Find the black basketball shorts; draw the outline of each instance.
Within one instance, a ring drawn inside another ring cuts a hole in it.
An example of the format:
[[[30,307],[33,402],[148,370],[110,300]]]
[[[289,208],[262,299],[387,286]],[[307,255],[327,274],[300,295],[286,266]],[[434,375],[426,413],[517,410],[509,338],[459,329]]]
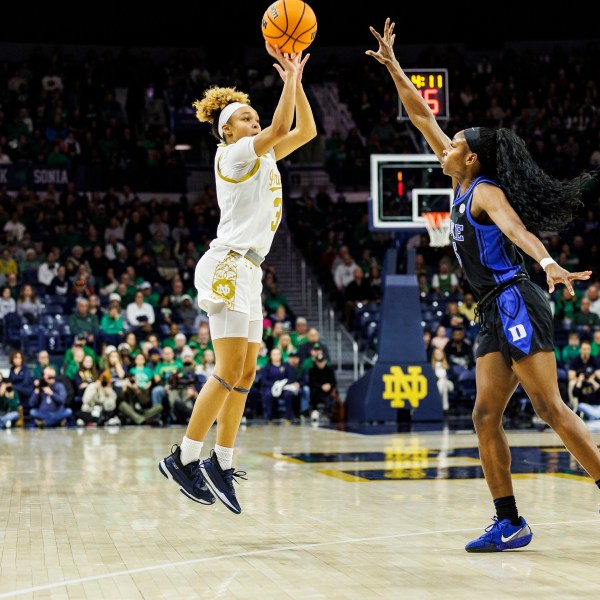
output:
[[[554,351],[553,317],[550,305],[542,289],[528,279],[523,279],[503,291],[490,305],[482,316],[482,325],[476,351],[476,358],[492,352],[500,352],[509,366],[525,357],[540,351]]]

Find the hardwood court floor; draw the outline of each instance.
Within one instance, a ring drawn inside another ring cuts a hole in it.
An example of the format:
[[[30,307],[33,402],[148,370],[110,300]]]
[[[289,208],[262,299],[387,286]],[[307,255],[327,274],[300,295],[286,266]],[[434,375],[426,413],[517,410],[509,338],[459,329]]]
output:
[[[317,427],[251,424],[240,434],[235,465],[249,474],[237,489],[244,513],[236,516],[219,503],[209,507],[192,503],[158,472],[157,463],[183,435],[183,428],[20,430],[0,431],[0,598],[105,599],[183,599],[208,598],[280,600],[297,599],[559,599],[600,597],[600,490],[583,474],[551,431],[510,432],[517,499],[535,534],[531,545],[518,551],[489,554],[466,554],[464,544],[482,532],[493,513],[471,430],[368,434]],[[214,442],[212,429],[207,446]]]

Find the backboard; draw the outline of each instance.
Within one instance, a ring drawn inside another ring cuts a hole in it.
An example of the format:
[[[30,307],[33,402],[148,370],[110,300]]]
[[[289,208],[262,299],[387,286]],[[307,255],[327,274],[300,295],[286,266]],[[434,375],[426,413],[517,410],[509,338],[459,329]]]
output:
[[[393,231],[407,229],[425,229],[424,212],[439,211],[449,211],[453,197],[451,178],[443,174],[439,161],[434,154],[371,154],[370,162],[371,192],[369,202],[369,223],[372,231]]]

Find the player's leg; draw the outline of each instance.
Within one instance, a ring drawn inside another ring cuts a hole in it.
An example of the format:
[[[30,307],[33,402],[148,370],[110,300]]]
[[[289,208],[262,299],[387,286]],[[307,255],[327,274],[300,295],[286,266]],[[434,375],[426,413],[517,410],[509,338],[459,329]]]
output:
[[[502,423],[504,411],[518,384],[517,378],[505,361],[500,352],[493,352],[478,358],[476,368],[476,382],[477,392],[473,415],[473,421],[478,441],[480,458],[487,484],[493,499],[513,495],[512,481],[510,472],[511,458],[510,449]]]
[[[179,487],[180,491],[196,502],[207,504],[214,503],[215,497],[207,485],[200,463],[200,458],[205,438],[230,394],[242,376],[248,345],[248,314],[229,309],[222,303],[213,307],[209,315],[209,322],[215,355],[215,368],[212,375],[201,389],[195,402],[185,435],[180,446],[175,445],[170,455],[161,461],[158,468],[165,477],[174,481]],[[233,453],[232,449],[226,451]]]
[[[220,263],[205,254],[197,265],[195,283],[202,306],[209,313],[209,323],[215,354],[215,370],[198,395],[181,446],[175,448],[171,455],[161,462],[160,469],[163,474],[181,484],[181,491],[197,501],[214,502],[215,497],[207,485],[207,466],[215,465],[212,470],[219,482],[219,498],[235,513],[241,512],[233,491],[232,468],[233,445],[243,413],[247,392],[244,382],[248,377],[246,364],[249,342],[253,345],[262,340],[261,270],[240,257],[235,258],[231,252]],[[221,421],[217,428],[217,443],[211,457],[201,463],[200,459],[205,437],[217,418]],[[214,283],[215,275],[219,269],[231,275],[224,287],[227,294]],[[257,350],[253,357],[252,380],[255,370]],[[249,326],[260,317],[258,325]],[[232,477],[223,477],[225,472]]]
[[[502,418],[507,405],[518,384],[517,379],[500,352],[491,352],[478,358],[476,369],[477,395],[473,415],[473,420],[478,440],[480,459],[488,487],[495,505],[496,515],[493,522],[480,537],[468,543],[465,548],[469,552],[494,552],[525,546],[531,541],[532,533],[525,520],[519,517],[514,496],[510,469],[511,455],[507,438],[502,425]]]
[[[166,478],[172,480],[178,485],[181,492],[198,503],[213,504],[216,498],[206,484],[199,461],[205,437],[234,387],[241,376],[248,346],[247,338],[224,338],[213,340],[215,355],[215,372],[204,385],[197,396],[182,444],[174,446],[170,455],[160,462],[159,469]]]
[[[261,345],[263,334],[263,320],[261,270],[247,261],[243,262],[248,278],[248,305],[248,313],[243,313],[243,320],[238,312],[229,311],[229,321],[223,335],[230,335],[234,333],[243,332],[246,339],[244,357],[232,391],[218,414],[217,421],[217,436],[216,443],[218,448],[230,448],[232,454],[235,441],[244,412],[248,394],[256,376],[257,360]],[[222,467],[229,470],[232,462],[231,455],[219,457]]]
[[[227,337],[213,340],[213,344],[215,356],[215,368],[213,374],[206,382],[198,394],[186,432],[186,437],[198,441],[203,441],[227,400],[232,394],[234,388],[242,378],[248,347],[248,342],[246,338],[236,337]]]
[[[244,411],[247,397],[256,375],[256,366],[262,335],[262,320],[256,320],[248,324],[248,338],[246,354],[241,376],[224,403],[217,417],[217,434],[215,447],[209,458],[200,463],[200,468],[206,482],[216,497],[230,510],[236,514],[240,514],[241,510],[234,487],[234,482],[238,479],[244,479],[245,472],[233,469],[233,457],[234,445]]]
[[[564,402],[560,395],[558,386],[556,360],[552,352],[540,351],[513,364],[513,370],[531,401],[534,409],[540,418],[552,428],[559,436],[566,447],[596,483],[600,480],[600,453],[589,431],[583,422]]]
[[[195,274],[195,283],[200,304],[209,314],[209,327],[215,355],[215,366],[214,371],[202,388],[196,400],[184,439],[183,458],[184,465],[195,454],[194,460],[199,458],[202,443],[217,417],[227,398],[242,376],[248,347],[249,315],[249,294],[250,290],[248,270],[240,267],[244,265],[242,258],[230,252],[221,260],[214,259],[208,251],[198,262]],[[222,281],[217,277],[217,273],[226,273],[227,277],[224,286],[214,284]]]
[[[217,431],[216,444],[227,447],[233,447],[244,411],[248,393],[254,381],[256,375],[257,359],[260,348],[260,343],[251,342],[247,342],[247,348],[241,376],[239,377],[235,386],[220,410],[217,417]]]

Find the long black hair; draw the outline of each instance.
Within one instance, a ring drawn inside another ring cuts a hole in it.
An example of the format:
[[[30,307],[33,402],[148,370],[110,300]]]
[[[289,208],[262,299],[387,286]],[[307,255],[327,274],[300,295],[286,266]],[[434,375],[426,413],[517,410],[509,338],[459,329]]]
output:
[[[579,213],[584,206],[582,198],[585,193],[597,179],[598,171],[582,174],[569,181],[560,181],[547,174],[533,159],[523,139],[509,129],[505,128],[496,129],[479,127],[478,159],[482,166],[482,173],[497,181],[501,186],[509,202],[528,229],[535,231],[559,231],[565,228]]]

